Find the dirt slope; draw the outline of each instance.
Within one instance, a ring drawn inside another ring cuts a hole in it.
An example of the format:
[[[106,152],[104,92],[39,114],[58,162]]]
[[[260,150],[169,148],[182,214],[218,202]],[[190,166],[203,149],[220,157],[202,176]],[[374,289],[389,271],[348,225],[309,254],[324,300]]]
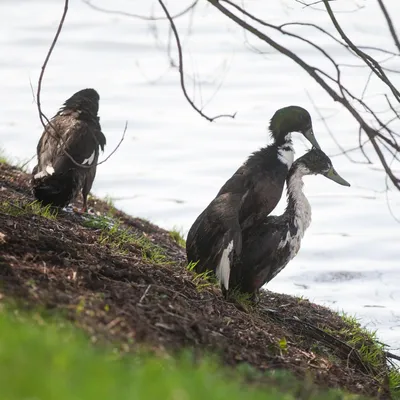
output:
[[[126,352],[144,346],[162,354],[189,347],[197,355],[209,352],[220,355],[224,363],[232,366],[245,362],[262,371],[275,368],[287,368],[300,377],[310,374],[322,386],[343,388],[350,392],[366,394],[376,397],[389,398],[383,357],[379,370],[345,342],[348,338],[344,332],[354,329],[328,309],[301,299],[265,291],[257,309],[247,309],[224,301],[218,288],[187,270],[184,249],[178,245],[168,232],[148,222],[129,216],[98,200],[92,199],[90,205],[100,215],[112,215],[113,221],[120,220],[120,226],[109,225],[106,218],[85,216],[72,212],[59,211],[56,217],[34,204],[29,188],[29,176],[15,168],[0,164],[0,290],[3,299],[21,300],[24,305],[41,306],[64,314],[91,335],[93,341],[118,343]]]

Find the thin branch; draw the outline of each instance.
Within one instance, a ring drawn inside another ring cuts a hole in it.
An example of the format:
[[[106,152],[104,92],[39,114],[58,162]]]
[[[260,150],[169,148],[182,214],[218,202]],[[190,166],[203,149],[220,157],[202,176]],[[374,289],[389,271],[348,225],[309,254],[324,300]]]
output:
[[[319,109],[315,103],[307,90],[306,89],[306,94],[318,115],[320,119],[323,123],[327,131],[341,152],[340,154],[344,155],[350,161],[355,163],[356,161],[349,156],[345,149],[341,146],[339,142],[335,137],[328,125],[325,118],[321,113]]]
[[[63,13],[54,38],[52,42],[43,64],[41,68],[40,76],[39,76],[36,100],[40,120],[44,128],[46,128],[44,121],[45,118],[48,124],[51,122],[47,118],[42,111],[40,98],[43,78],[45,70],[47,66],[48,62],[56,44],[64,23],[68,10],[69,0],[65,0]]]
[[[391,90],[396,99],[400,102],[400,93],[387,77],[386,75],[380,66],[372,57],[365,53],[355,46],[352,42],[344,32],[337,20],[331,8],[328,0],[322,0],[324,3],[329,16],[334,26],[342,38],[359,57],[371,68],[374,72]]]
[[[36,154],[34,154],[31,158],[26,161],[21,165],[18,167],[22,170],[24,170],[24,169],[36,156]]]
[[[100,165],[106,162],[118,149],[124,140],[128,125],[128,121],[126,121],[125,124],[122,136],[116,147],[114,149],[104,160],[96,164],[96,165]]]
[[[158,1],[162,8],[166,16],[169,21],[171,28],[174,34],[177,46],[178,52],[179,62],[179,66],[180,82],[182,90],[186,99],[193,109],[194,109],[203,117],[209,121],[212,122],[218,118],[225,117],[235,118],[236,113],[231,115],[226,114],[220,115],[214,117],[210,117],[203,113],[194,103],[189,96],[186,89],[184,78],[183,56],[181,44],[178,32],[172,17],[171,16],[163,1],[159,0]]]
[[[41,96],[42,84],[44,75],[46,68],[59,37],[63,27],[66,16],[68,12],[69,0],[65,0],[63,12],[56,33],[46,56],[43,64],[41,70],[38,81],[38,85],[36,97],[36,102],[40,120],[44,130],[48,132],[50,136],[51,136],[60,142],[65,147],[66,144],[64,139],[58,133],[57,129],[47,117],[43,112],[41,106]],[[123,134],[117,146],[110,154],[106,159],[99,163],[95,164],[96,166],[101,164],[105,162],[114,154],[121,144],[123,142],[127,128],[127,121],[123,133]],[[93,168],[94,165],[84,165],[79,163],[63,148],[64,154],[77,166],[83,168]],[[56,136],[55,138],[50,132],[49,128],[53,129],[53,131]],[[33,90],[32,83],[30,88]]]
[[[299,65],[331,96],[333,100],[341,103],[351,114],[363,130],[367,135],[383,166],[387,174],[395,186],[400,190],[400,180],[394,175],[387,162],[378,144],[375,139],[377,135],[378,131],[374,129],[364,120],[360,114],[349,102],[346,97],[347,94],[359,102],[366,110],[370,112],[382,127],[382,123],[372,110],[362,100],[357,98],[347,89],[341,85],[339,72],[336,82],[341,94],[340,96],[321,76],[329,77],[329,75],[315,67],[310,65],[297,55],[242,19],[223,6],[219,0],[207,0],[217,9],[234,22],[274,48],[282,54],[287,56]],[[398,92],[393,85],[388,79],[375,60],[361,52],[363,57],[360,56],[391,89],[395,97]],[[350,47],[356,47],[346,36],[340,27],[336,28],[343,32],[343,38]],[[228,3],[242,12],[240,7],[228,0],[220,0]],[[259,20],[257,18],[244,10],[246,15],[255,20]],[[260,20],[264,25],[272,25]],[[326,6],[328,0],[323,0]],[[360,52],[357,47],[355,53]],[[333,20],[337,22],[333,15]]]
[[[99,12],[133,18],[149,21],[167,20],[169,17],[159,16],[147,16],[136,14],[130,13],[123,11],[106,9],[95,5],[89,0],[82,0],[82,2],[91,8]],[[199,1],[200,0],[195,0],[188,6],[182,10],[170,17],[173,19],[179,18],[179,17],[183,16],[195,8]]]
[[[357,151],[360,151],[360,148],[363,148],[366,144],[370,142],[370,140],[368,137],[364,142],[360,144],[355,147],[350,148],[340,152],[341,153],[336,153],[328,156],[331,158],[337,157],[346,154]],[[368,161],[364,164],[372,164],[372,162]]]
[[[400,356],[397,355],[387,351],[385,353],[386,357],[394,359],[398,361],[400,361]]]
[[[384,4],[383,0],[378,0],[378,2],[383,13],[387,22],[389,29],[395,44],[398,50],[400,51],[400,42],[394,27],[390,16]]]

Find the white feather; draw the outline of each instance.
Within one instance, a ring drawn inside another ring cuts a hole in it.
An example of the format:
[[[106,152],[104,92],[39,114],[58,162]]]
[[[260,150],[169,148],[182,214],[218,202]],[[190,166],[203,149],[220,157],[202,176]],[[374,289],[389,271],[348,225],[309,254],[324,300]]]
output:
[[[233,240],[231,240],[228,245],[226,249],[223,250],[221,258],[218,266],[216,270],[216,276],[218,280],[225,288],[227,291],[229,288],[230,266],[230,261],[229,257],[231,252],[232,252],[233,246]]]
[[[95,155],[95,151],[93,151],[93,152],[89,158],[85,159],[82,163],[82,165],[85,165],[87,163],[89,165],[91,165],[93,162]]]
[[[34,175],[34,179],[39,179],[45,177],[45,176],[54,174],[55,171],[52,165],[50,164],[46,166],[44,170],[41,171]]]
[[[293,145],[291,139],[291,134],[288,134],[285,139],[285,141],[282,145],[278,147],[278,160],[283,163],[287,165],[289,170],[294,160],[294,150]]]
[[[45,171],[46,171],[48,175],[50,175],[54,174],[55,171],[52,165],[50,164],[46,166]]]
[[[42,171],[34,175],[34,179],[38,179],[42,178],[48,174],[44,171]]]
[[[293,163],[294,159],[294,150],[292,145],[288,143],[286,143],[286,144],[278,148],[278,160],[283,163],[287,165],[289,169]]]

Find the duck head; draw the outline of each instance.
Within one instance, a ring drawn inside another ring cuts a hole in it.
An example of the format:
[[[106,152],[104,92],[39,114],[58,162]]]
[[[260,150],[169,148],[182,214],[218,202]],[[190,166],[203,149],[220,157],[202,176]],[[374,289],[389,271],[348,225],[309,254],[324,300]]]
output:
[[[350,184],[339,175],[334,168],[330,159],[323,151],[319,149],[314,148],[299,158],[293,163],[292,167],[292,171],[299,171],[301,175],[313,175],[320,174],[333,181],[341,185],[346,186],[350,186]]]
[[[68,99],[65,102],[61,110],[67,110],[65,109],[86,113],[96,117],[99,109],[99,101],[100,97],[96,90],[89,88],[88,89],[84,89],[77,92]]]
[[[289,106],[277,110],[270,121],[269,129],[274,140],[278,144],[285,142],[286,136],[292,132],[300,132],[315,148],[320,149],[320,147],[314,135],[311,117],[307,110],[298,106]]]

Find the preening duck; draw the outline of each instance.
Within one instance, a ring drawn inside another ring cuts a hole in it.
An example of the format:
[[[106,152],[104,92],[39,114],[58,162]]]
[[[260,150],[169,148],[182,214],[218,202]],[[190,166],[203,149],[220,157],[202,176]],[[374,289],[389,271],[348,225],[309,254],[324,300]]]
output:
[[[101,130],[98,114],[99,104],[99,94],[93,89],[82,89],[69,98],[58,112],[46,126],[37,146],[37,153],[38,163],[33,170],[32,186],[35,197],[44,204],[51,204],[62,208],[75,200],[81,190],[83,198],[83,211],[87,211],[87,196],[92,186],[95,177],[100,147],[103,152],[107,140]],[[71,161],[71,156],[75,162]]]
[[[229,285],[229,273],[233,258],[239,255],[242,247],[241,231],[248,226],[261,215],[267,215],[275,208],[281,197],[287,173],[293,162],[294,154],[291,132],[299,132],[305,136],[313,146],[320,148],[314,136],[311,118],[306,110],[297,106],[289,106],[276,111],[271,119],[269,129],[274,143],[253,153],[247,160],[222,187],[215,198],[197,218],[189,231],[186,244],[188,262],[197,262],[195,270],[199,273],[209,270],[214,271],[223,288],[228,289]]]
[[[279,216],[262,216],[253,222],[252,226],[242,230],[242,250],[240,255],[231,266],[229,285],[230,289],[236,289],[243,293],[251,294],[254,301],[257,296],[259,290],[263,285],[271,280],[295,257],[299,250],[303,236],[311,221],[311,207],[303,192],[303,176],[314,174],[321,174],[341,185],[350,186],[334,169],[330,160],[321,150],[313,149],[294,162],[287,176],[287,194],[288,202],[285,212]]]

